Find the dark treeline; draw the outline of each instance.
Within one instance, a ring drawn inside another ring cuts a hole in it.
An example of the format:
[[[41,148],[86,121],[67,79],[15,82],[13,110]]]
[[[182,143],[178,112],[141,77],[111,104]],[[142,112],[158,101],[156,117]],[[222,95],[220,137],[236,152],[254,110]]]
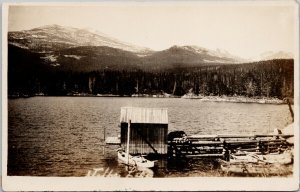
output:
[[[33,95],[37,93],[43,93],[46,95],[70,95],[79,93],[98,94],[102,94],[131,95],[136,93],[143,94],[159,94],[166,93],[181,96],[188,92],[192,89],[195,94],[208,95],[225,95],[230,96],[239,95],[251,97],[276,97],[281,99],[285,97],[293,97],[294,61],[285,59],[277,60],[264,61],[246,64],[218,65],[189,68],[181,68],[165,71],[120,70],[100,70],[89,72],[62,71],[59,67],[55,67],[44,64],[40,62],[38,54],[30,53],[20,53],[17,55],[27,55],[16,57],[9,55],[8,76],[8,95]]]

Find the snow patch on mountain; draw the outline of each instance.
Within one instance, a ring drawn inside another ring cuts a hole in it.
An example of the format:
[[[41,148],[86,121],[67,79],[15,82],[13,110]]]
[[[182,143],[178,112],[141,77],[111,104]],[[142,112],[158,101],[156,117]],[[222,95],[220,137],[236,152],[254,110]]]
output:
[[[63,48],[69,48],[77,46],[106,46],[120,49],[133,52],[145,54],[152,51],[150,49],[133,45],[132,44],[123,42],[109,36],[96,30],[86,29],[80,29],[72,27],[65,27],[61,26],[54,24],[56,25],[48,25],[40,27],[35,28],[30,30],[17,31],[8,33],[9,41],[13,43],[19,43],[14,45],[20,45],[28,48],[33,49],[37,52],[49,52]]]
[[[43,57],[40,58],[43,59],[46,61],[51,62],[56,62],[58,57],[59,56],[51,55],[47,55]]]
[[[209,57],[205,58],[203,58],[203,61],[206,62],[211,63],[215,62],[226,63],[240,63],[244,61],[243,59],[237,56],[235,56],[229,53],[228,51],[220,49],[212,50],[205,48],[196,46],[192,45],[194,46],[181,46],[183,47],[177,46],[172,46],[174,47],[181,48],[188,51],[205,56],[205,55]]]
[[[267,52],[263,52],[263,53],[253,57],[249,59],[249,60],[253,62],[254,61],[261,61],[277,59],[292,59],[294,58],[294,54],[290,52],[280,51],[265,51]]]
[[[64,57],[71,58],[75,58],[73,59],[79,60],[83,57],[85,56],[73,55],[64,55]]]
[[[29,47],[28,47],[16,42],[10,42],[7,44],[10,44],[16,46],[20,48],[27,49],[28,51]]]
[[[58,63],[51,63],[50,65],[54,67],[59,67],[61,65]]]

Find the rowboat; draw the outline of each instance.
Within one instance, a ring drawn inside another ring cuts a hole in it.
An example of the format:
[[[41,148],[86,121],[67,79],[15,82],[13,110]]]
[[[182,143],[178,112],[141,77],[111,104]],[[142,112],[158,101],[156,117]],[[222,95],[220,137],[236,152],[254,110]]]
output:
[[[293,156],[291,151],[287,150],[282,153],[276,153],[262,154],[258,152],[250,152],[240,151],[235,154],[231,154],[229,161],[220,160],[220,166],[221,170],[227,173],[250,174],[276,175],[289,175],[292,171],[291,169],[293,161]]]
[[[117,152],[118,156],[118,160],[127,165],[139,167],[137,168],[149,168],[154,167],[154,161],[151,161],[146,159],[142,156],[133,156],[129,154],[129,146],[130,130],[131,122],[130,119],[128,123],[127,138],[127,147],[126,152],[122,149],[118,149]]]
[[[261,162],[254,163],[252,162],[232,163],[221,160],[220,167],[222,171],[229,174],[229,173],[240,174],[261,174],[265,176],[278,175],[288,175],[292,173],[292,167],[294,166],[288,165],[276,164],[272,164]]]
[[[133,156],[129,154],[125,153],[126,152],[121,149],[120,149],[116,152],[118,152],[118,160],[127,165],[134,166],[136,166],[140,168],[150,168],[154,167],[154,161],[147,160],[147,159],[142,156]]]
[[[277,153],[263,154],[247,152],[244,152],[245,155],[237,155],[231,154],[230,159],[230,163],[240,163],[244,162],[253,163],[262,162],[272,164],[291,164],[293,161],[292,151],[286,151],[284,152],[279,154]]]

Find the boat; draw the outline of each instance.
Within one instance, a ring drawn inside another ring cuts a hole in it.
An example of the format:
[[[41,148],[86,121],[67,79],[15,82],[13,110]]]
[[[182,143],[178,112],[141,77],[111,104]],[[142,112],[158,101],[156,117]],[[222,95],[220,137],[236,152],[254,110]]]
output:
[[[130,130],[131,122],[130,119],[128,123],[127,138],[127,147],[126,152],[122,149],[120,148],[117,150],[118,158],[121,162],[127,165],[131,166],[135,166],[139,168],[150,168],[154,167],[154,161],[152,161],[148,160],[142,156],[133,156],[129,154],[129,146]]]
[[[237,174],[261,174],[265,176],[277,175],[290,175],[292,172],[292,167],[294,166],[288,165],[276,164],[272,164],[261,162],[257,162],[255,163],[251,162],[235,163],[227,162],[222,160],[220,164],[220,167],[222,171],[228,174],[230,173]]]
[[[247,152],[241,151],[235,154],[231,154],[229,161],[220,160],[220,167],[222,171],[228,173],[251,174],[259,174],[276,175],[280,174],[287,175],[293,171],[291,169],[293,161],[292,151],[288,150],[281,153],[276,153],[262,154],[258,152]]]
[[[244,162],[253,163],[257,163],[262,162],[270,164],[291,164],[293,161],[292,153],[290,151],[286,151],[280,154],[276,153],[265,154],[253,153],[251,153],[249,152],[244,155],[237,155],[231,154],[230,159],[230,163],[240,163]]]
[[[133,156],[129,154],[125,153],[126,152],[122,149],[120,149],[116,152],[118,152],[118,160],[119,160],[123,163],[127,165],[134,166],[136,166],[140,168],[150,168],[154,167],[154,161],[152,161],[148,160],[142,156]]]

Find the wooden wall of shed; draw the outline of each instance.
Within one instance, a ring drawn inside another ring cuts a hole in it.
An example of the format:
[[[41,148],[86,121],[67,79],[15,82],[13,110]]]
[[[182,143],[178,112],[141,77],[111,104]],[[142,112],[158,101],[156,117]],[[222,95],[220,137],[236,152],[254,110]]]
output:
[[[155,153],[153,149],[151,148],[147,142],[148,141],[159,154],[166,154],[167,152],[167,140],[168,128],[168,124],[147,124],[137,123],[133,123],[131,124],[129,152],[132,154],[144,154]],[[121,123],[121,144],[126,150],[127,144],[127,136],[128,124],[126,123]]]

